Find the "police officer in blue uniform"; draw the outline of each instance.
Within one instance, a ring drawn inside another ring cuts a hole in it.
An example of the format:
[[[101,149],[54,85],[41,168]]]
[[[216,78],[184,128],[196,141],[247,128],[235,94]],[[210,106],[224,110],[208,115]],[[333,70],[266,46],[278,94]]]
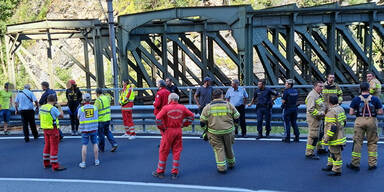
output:
[[[278,94],[277,92],[269,88],[265,87],[265,80],[261,78],[258,82],[258,88],[255,92],[255,95],[251,102],[247,105],[250,106],[256,101],[257,122],[257,126],[258,134],[257,139],[263,138],[262,131],[262,126],[264,117],[265,115],[266,129],[266,137],[270,137],[269,136],[271,129],[271,115],[273,103],[273,101],[277,98]],[[274,96],[273,98],[271,97]]]
[[[282,104],[283,116],[285,132],[285,136],[282,140],[282,142],[290,143],[290,127],[292,126],[294,133],[295,137],[294,141],[299,143],[299,137],[300,133],[296,122],[297,120],[297,106],[298,92],[297,90],[293,88],[294,83],[294,79],[288,79],[285,83],[285,89],[283,93],[282,100]]]

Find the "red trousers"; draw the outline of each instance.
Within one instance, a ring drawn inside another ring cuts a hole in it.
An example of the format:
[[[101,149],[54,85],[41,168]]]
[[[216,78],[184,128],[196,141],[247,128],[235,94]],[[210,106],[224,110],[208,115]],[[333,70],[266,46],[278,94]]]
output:
[[[126,132],[126,134],[131,135],[136,135],[135,131],[134,127],[133,129],[134,124],[132,116],[132,112],[133,102],[130,102],[122,106],[122,112],[123,122]]]
[[[159,173],[164,173],[165,171],[167,158],[171,149],[172,149],[173,163],[172,173],[178,174],[179,170],[179,164],[180,156],[182,149],[182,129],[180,128],[169,128],[163,132],[159,150],[159,159],[157,171]]]
[[[58,148],[60,135],[59,134],[59,130],[56,128],[52,129],[44,129],[44,137],[45,143],[44,147],[43,154],[44,167],[49,167],[47,166],[52,165],[52,169],[55,169],[59,167],[58,158]]]

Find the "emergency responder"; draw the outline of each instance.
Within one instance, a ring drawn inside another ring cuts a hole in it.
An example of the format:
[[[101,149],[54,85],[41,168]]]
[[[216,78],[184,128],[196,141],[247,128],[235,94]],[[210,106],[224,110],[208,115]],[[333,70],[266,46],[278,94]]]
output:
[[[343,100],[343,93],[341,89],[338,84],[334,82],[335,80],[335,75],[333,74],[328,74],[327,79],[327,80],[324,84],[324,88],[322,92],[322,96],[323,96],[326,109],[325,111],[327,111],[329,103],[329,97],[333,95],[336,95],[338,98],[339,104],[341,104]]]
[[[159,127],[163,133],[162,136],[159,152],[159,158],[157,170],[152,173],[153,177],[164,178],[164,174],[166,165],[167,158],[170,151],[172,149],[173,162],[172,175],[172,179],[176,179],[178,175],[179,171],[179,164],[180,156],[182,149],[182,127],[187,127],[193,122],[194,114],[183,105],[178,104],[179,96],[175,93],[171,93],[169,96],[169,104],[163,107],[160,112],[156,116],[156,121]]]
[[[353,170],[359,171],[360,169],[361,149],[365,135],[367,139],[368,153],[368,160],[369,170],[373,170],[377,168],[377,143],[379,139],[377,131],[377,120],[376,116],[383,113],[382,105],[379,98],[370,94],[370,85],[366,82],[362,82],[360,86],[361,95],[354,98],[350,104],[350,108],[349,115],[356,115],[356,118],[354,126],[354,139],[352,155],[352,159],[351,163],[347,164],[347,167]]]
[[[368,74],[367,72],[366,78],[367,76],[367,80],[370,86],[369,89],[369,93],[373,96],[377,97],[377,98],[381,99],[382,94],[381,93],[381,84],[379,80],[375,77],[374,73],[370,72]]]
[[[155,100],[153,104],[154,106],[154,115],[156,115],[161,111],[162,107],[168,104],[168,97],[170,94],[170,93],[166,88],[166,84],[164,80],[160,80],[157,82],[157,86],[159,89],[155,97]]]
[[[292,125],[295,137],[294,140],[295,142],[299,142],[299,137],[300,133],[297,124],[297,106],[298,92],[297,90],[293,88],[294,83],[294,79],[288,79],[285,83],[285,89],[283,93],[282,100],[282,104],[283,116],[285,132],[285,137],[281,140],[284,142],[290,143],[290,129]]]
[[[129,83],[128,79],[124,79],[122,83],[123,84],[123,88],[120,94],[119,103],[121,106],[123,121],[124,126],[125,130],[125,134],[122,136],[128,137],[128,139],[135,139],[136,133],[134,127],[134,123],[132,117],[132,112],[134,103],[135,95],[134,90],[133,92],[134,85]]]
[[[43,155],[44,168],[52,167],[53,171],[62,171],[66,169],[66,168],[60,166],[58,160],[58,148],[60,136],[59,135],[59,118],[63,118],[63,111],[58,109],[54,105],[56,102],[56,95],[50,94],[47,98],[47,104],[41,106],[39,113],[40,126],[44,131],[44,138],[45,142],[44,146]]]
[[[210,143],[213,148],[216,160],[217,170],[220,173],[226,173],[227,167],[232,170],[235,166],[235,158],[232,146],[234,142],[234,137],[233,133],[234,129],[234,119],[238,119],[240,115],[234,106],[230,103],[223,100],[223,93],[221,89],[213,90],[213,101],[204,108],[199,120],[207,123],[208,130],[207,135]]]
[[[115,152],[117,150],[118,146],[117,142],[115,141],[114,137],[109,128],[110,124],[111,116],[110,101],[110,97],[106,95],[103,94],[103,92],[102,88],[97,88],[96,91],[97,98],[95,102],[95,105],[98,110],[98,121],[99,119],[98,126],[99,147],[100,152],[104,152],[105,142],[105,135],[112,147],[111,152]]]
[[[80,168],[85,168],[86,166],[87,146],[90,139],[93,146],[94,155],[95,161],[94,160],[95,166],[101,165],[98,156],[98,146],[97,141],[98,119],[98,112],[97,108],[93,105],[90,104],[91,100],[91,96],[88,92],[83,95],[84,105],[80,107],[77,113],[77,116],[79,120],[80,125],[79,127],[81,132],[82,150],[81,155],[82,153],[82,162],[78,164]]]
[[[345,110],[338,104],[340,100],[336,95],[331,95],[328,99],[328,103],[329,107],[327,112],[325,116],[325,133],[322,142],[323,145],[329,145],[329,151],[328,162],[326,167],[321,170],[325,171],[330,172],[329,176],[340,176],[342,171],[342,150],[346,143],[346,138],[344,134],[344,128],[346,120]]]
[[[319,158],[314,152],[316,146],[319,153],[319,150],[325,150],[320,147],[319,137],[321,122],[323,119],[325,114],[324,111],[325,110],[324,101],[321,95],[323,88],[323,83],[319,81],[315,82],[313,90],[309,93],[305,100],[306,108],[306,118],[308,125],[308,134],[305,157],[309,159],[319,160]]]
[[[275,99],[277,98],[278,94],[277,92],[269,88],[265,87],[265,80],[261,78],[258,82],[258,88],[255,92],[254,99],[253,97],[252,101],[247,105],[250,106],[257,100],[256,104],[257,120],[257,126],[258,134],[257,139],[263,138],[262,129],[263,121],[265,115],[266,129],[266,137],[269,137],[271,129],[271,119],[272,107]],[[274,96],[273,98],[270,96]]]

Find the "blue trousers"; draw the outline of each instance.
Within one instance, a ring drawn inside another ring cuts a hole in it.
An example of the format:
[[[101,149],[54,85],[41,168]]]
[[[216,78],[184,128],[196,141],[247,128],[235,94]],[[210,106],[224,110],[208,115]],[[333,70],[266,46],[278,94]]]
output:
[[[106,121],[108,122],[99,122],[98,125],[98,129],[99,145],[99,149],[102,151],[104,151],[105,143],[105,136],[106,136],[109,142],[112,146],[116,146],[118,145],[114,138],[112,133],[111,132],[109,128],[110,122],[111,121]]]
[[[299,137],[300,133],[297,124],[297,108],[285,108],[287,109],[283,109],[283,116],[285,132],[285,138],[290,138],[290,132],[291,126],[292,126],[294,133],[295,136],[298,137]]]
[[[271,130],[271,112],[272,112],[271,108],[267,107],[259,107],[256,109],[257,115],[257,126],[258,134],[262,134],[262,128],[264,117],[265,116],[266,127],[266,131],[268,134]]]

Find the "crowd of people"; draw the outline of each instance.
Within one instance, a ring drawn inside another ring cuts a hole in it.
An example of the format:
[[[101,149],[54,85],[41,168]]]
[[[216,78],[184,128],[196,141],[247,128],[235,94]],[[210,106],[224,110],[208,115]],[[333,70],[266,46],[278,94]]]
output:
[[[235,138],[239,133],[238,127],[241,127],[241,137],[247,137],[247,130],[245,118],[245,107],[256,103],[258,139],[270,136],[272,107],[276,98],[280,96],[278,92],[267,87],[265,80],[259,80],[252,100],[248,103],[248,93],[238,80],[234,79],[231,86],[225,93],[220,89],[212,88],[212,78],[206,77],[195,93],[194,97],[200,116],[200,124],[203,131],[203,140],[209,140],[215,155],[218,172],[223,173],[235,167],[235,158],[232,146]],[[340,105],[343,101],[343,92],[336,82],[334,74],[328,74],[326,82],[315,82],[313,89],[307,96],[305,100],[306,110],[306,120],[308,124],[308,134],[305,155],[307,159],[318,160],[320,154],[328,154],[328,164],[321,170],[329,172],[332,177],[341,175],[342,160],[341,153],[346,143],[344,128],[346,121],[345,111]],[[82,168],[86,168],[86,158],[87,146],[90,140],[94,150],[94,163],[97,167],[100,163],[98,152],[105,152],[105,136],[111,145],[111,152],[115,152],[119,146],[109,128],[111,119],[111,96],[104,93],[102,88],[96,88],[97,99],[91,104],[92,98],[89,93],[82,94],[74,80],[69,80],[67,86],[66,95],[71,123],[72,135],[81,135],[82,149],[82,160],[78,166]],[[63,118],[64,113],[57,101],[57,96],[46,81],[41,83],[44,92],[38,102],[29,85],[25,85],[23,90],[18,92],[15,102],[15,113],[21,115],[25,142],[29,142],[29,126],[35,139],[40,138],[35,123],[35,113],[39,113],[40,127],[44,132],[44,139],[43,164],[45,168],[50,167],[55,171],[66,170],[58,163],[58,145],[63,136],[60,130],[59,118]],[[153,103],[157,126],[162,136],[159,147],[159,159],[157,168],[151,175],[163,179],[168,155],[171,150],[173,155],[172,178],[178,178],[180,156],[182,149],[182,128],[191,125],[195,115],[183,105],[178,103],[180,96],[180,91],[173,83],[171,77],[157,82],[158,91],[154,97]],[[376,116],[383,113],[381,101],[381,84],[375,77],[373,73],[367,73],[367,82],[360,83],[360,90],[361,94],[353,99],[350,105],[349,115],[356,115],[352,161],[347,167],[356,171],[360,170],[361,148],[365,134],[368,141],[369,171],[377,168],[377,145],[378,137]],[[285,83],[285,88],[282,94],[282,110],[285,132],[282,142],[291,142],[291,126],[294,133],[294,142],[299,142],[300,134],[297,124],[298,92],[294,87],[294,80],[288,79]],[[132,116],[135,97],[134,85],[123,79],[119,99],[125,131],[123,136],[129,139],[135,139],[136,133]],[[8,82],[0,93],[0,117],[4,122],[4,135],[9,134],[8,125],[10,117],[9,107],[12,102],[12,94]],[[262,127],[265,118],[265,137]]]

